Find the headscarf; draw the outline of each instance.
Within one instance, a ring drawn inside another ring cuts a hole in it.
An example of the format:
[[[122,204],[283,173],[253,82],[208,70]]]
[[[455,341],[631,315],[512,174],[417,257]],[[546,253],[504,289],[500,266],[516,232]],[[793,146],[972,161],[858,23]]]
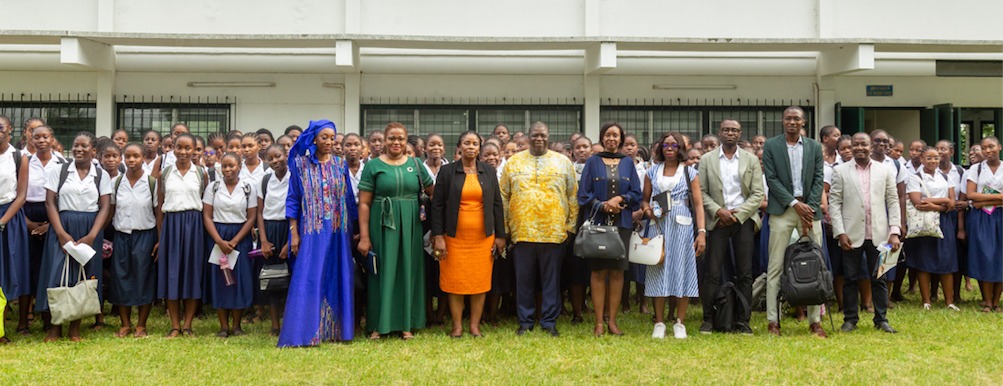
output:
[[[308,128],[301,133],[297,140],[291,148],[289,158],[290,162],[295,158],[309,154],[313,155],[316,154],[316,145],[314,144],[314,140],[318,133],[325,128],[331,128],[336,131],[336,125],[329,120],[318,120],[316,121],[310,121]]]

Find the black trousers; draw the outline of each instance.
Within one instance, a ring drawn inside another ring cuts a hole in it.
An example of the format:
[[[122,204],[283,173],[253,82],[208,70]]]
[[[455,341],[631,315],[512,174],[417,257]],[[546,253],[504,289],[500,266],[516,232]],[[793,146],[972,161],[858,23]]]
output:
[[[857,324],[859,317],[859,294],[858,281],[865,278],[861,271],[862,255],[866,255],[866,266],[863,271],[867,272],[866,278],[870,278],[872,289],[872,299],[875,310],[873,321],[875,325],[887,321],[886,314],[888,307],[888,290],[886,281],[875,277],[879,253],[871,240],[866,240],[861,247],[853,249],[849,251],[843,250],[843,260],[845,280],[843,289],[844,309],[844,321]]]
[[[704,313],[704,320],[712,320],[714,295],[721,284],[722,280],[733,280],[729,277],[722,278],[724,272],[734,273],[734,282],[739,292],[751,301],[753,280],[752,273],[752,261],[754,253],[755,223],[750,219],[741,224],[734,224],[724,227],[718,227],[709,232],[701,279],[701,296]],[[737,322],[747,324],[750,315],[746,314]],[[728,269],[731,264],[731,256],[734,256],[734,265]]]
[[[536,282],[540,282],[542,286],[542,305],[540,325],[544,328],[554,328],[560,311],[560,273],[564,244],[519,242],[515,244],[513,251],[514,259],[516,285],[516,308],[520,327],[531,328],[535,325],[536,297]]]

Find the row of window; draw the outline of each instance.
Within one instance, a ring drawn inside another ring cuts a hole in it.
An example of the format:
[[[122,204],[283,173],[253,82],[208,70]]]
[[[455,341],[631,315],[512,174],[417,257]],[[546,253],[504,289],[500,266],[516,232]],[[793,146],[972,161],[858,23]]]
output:
[[[398,121],[407,126],[411,134],[423,135],[437,133],[443,136],[447,146],[451,150],[460,134],[471,129],[488,135],[497,124],[505,124],[512,131],[525,130],[532,122],[542,121],[548,124],[553,140],[565,140],[573,133],[583,130],[583,111],[581,106],[403,106],[363,105],[362,110],[362,126],[365,133],[382,130],[388,122]],[[719,122],[726,118],[738,119],[743,125],[743,137],[748,140],[757,135],[773,136],[782,132],[782,107],[669,107],[602,107],[599,120],[620,122],[629,133],[637,135],[641,143],[650,143],[664,132],[678,131],[696,138],[708,133],[714,133]],[[233,127],[232,104],[188,104],[118,103],[117,108],[117,129],[125,129],[132,138],[140,138],[144,132],[152,129],[166,134],[174,122],[185,122],[194,133],[205,137],[212,133],[226,132]],[[71,141],[74,134],[80,131],[95,131],[96,106],[92,103],[11,102],[0,104],[0,113],[10,117],[15,127],[14,139],[19,139],[23,122],[30,117],[42,117],[55,129],[57,138],[64,143]]]

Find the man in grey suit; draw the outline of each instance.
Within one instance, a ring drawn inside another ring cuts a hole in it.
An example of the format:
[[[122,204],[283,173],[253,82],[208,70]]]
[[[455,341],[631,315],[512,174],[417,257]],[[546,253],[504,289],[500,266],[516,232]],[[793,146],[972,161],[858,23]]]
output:
[[[703,300],[704,320],[699,332],[708,335],[713,329],[712,318],[714,314],[713,304],[714,296],[720,285],[723,265],[734,255],[735,285],[740,293],[751,302],[753,248],[755,232],[761,226],[757,211],[764,197],[761,168],[757,156],[737,147],[741,132],[741,125],[736,119],[725,119],[720,124],[719,134],[720,146],[702,156],[699,164],[700,184],[707,221],[708,239],[703,271],[701,296]],[[737,332],[744,334],[753,334],[748,324],[750,315],[737,315]]]
[[[767,316],[769,333],[779,336],[780,332],[778,307],[779,279],[783,268],[785,251],[789,243],[792,232],[797,229],[802,235],[807,235],[819,246],[822,242],[821,212],[819,208],[823,189],[823,156],[821,144],[800,134],[805,124],[805,113],[800,107],[792,106],[785,109],[783,113],[784,134],[769,139],[763,147],[763,162],[768,188],[768,202],[767,211],[770,215],[769,261],[767,273]],[[808,306],[809,332],[824,339],[826,335],[820,324],[820,306]]]
[[[888,305],[886,281],[874,276],[878,263],[877,245],[887,241],[893,251],[897,251],[901,245],[899,240],[901,217],[894,168],[870,159],[871,147],[870,135],[857,132],[851,139],[854,162],[845,163],[834,168],[832,185],[830,189],[829,210],[833,231],[843,251],[843,263],[847,280],[843,288],[845,302],[843,332],[850,332],[856,329],[858,318],[858,282],[861,270],[862,255],[866,255],[866,270],[871,281],[875,311],[873,321],[876,329],[889,333],[897,332],[888,323],[886,313]]]

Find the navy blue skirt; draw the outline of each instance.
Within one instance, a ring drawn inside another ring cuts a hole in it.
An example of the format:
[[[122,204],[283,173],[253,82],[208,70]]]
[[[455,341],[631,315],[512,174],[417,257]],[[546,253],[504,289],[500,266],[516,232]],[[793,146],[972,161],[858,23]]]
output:
[[[40,269],[40,280],[36,295],[35,312],[47,312],[49,308],[46,289],[59,287],[63,269],[67,256],[58,240],[55,231],[51,229],[47,233],[46,242]],[[78,240],[90,232],[96,218],[97,212],[92,212],[61,211],[59,215],[62,226],[73,240]],[[98,252],[84,267],[85,278],[94,278],[98,280],[98,288],[102,287],[103,283],[102,272],[102,259],[100,253],[102,247],[103,235],[103,230],[97,236],[91,246]],[[71,256],[69,260],[69,277],[68,284],[71,286],[76,284],[79,278],[80,266]],[[102,292],[98,291],[100,300],[103,304]]]
[[[920,237],[911,239],[905,245],[906,263],[909,268],[933,274],[950,274],[958,271],[959,267],[957,256],[957,211],[950,211],[940,213],[940,227],[944,235],[942,239],[934,237]]]
[[[1003,208],[997,207],[991,215],[980,209],[974,209],[969,212],[968,220],[966,229],[969,242],[968,247],[968,276],[981,281],[996,283],[1003,282]]]
[[[288,220],[264,220],[264,232],[269,242],[273,244],[276,252],[270,257],[262,260],[261,266],[266,265],[279,264],[286,262],[288,267],[292,269],[292,264],[285,260],[279,259],[279,252],[285,247],[288,242],[290,229]],[[287,291],[274,291],[274,293],[264,292],[257,290],[255,292],[255,304],[260,304],[264,303],[273,304],[280,303],[285,299]],[[254,289],[260,289],[260,270],[257,263],[254,278]]]
[[[191,299],[201,299],[203,291],[203,274],[208,252],[205,248],[205,233],[201,212],[196,210],[164,213],[163,222],[161,229],[161,242],[158,249],[157,270],[157,298],[170,300]]]
[[[0,287],[7,298],[12,300],[18,297],[32,294],[34,289],[31,285],[31,281],[28,248],[28,233],[24,213],[19,210],[6,225],[5,230],[0,233]],[[0,217],[5,216],[11,205],[11,203],[0,206]]]
[[[156,229],[134,231],[130,234],[115,231],[113,238],[114,250],[110,262],[110,274],[108,286],[108,295],[110,303],[123,306],[138,306],[152,304],[156,291],[156,282],[155,265],[152,254],[153,248],[157,241]]]
[[[253,304],[254,295],[257,290],[255,286],[253,261],[248,257],[252,244],[250,233],[237,244],[236,250],[240,252],[233,271],[234,284],[227,287],[223,271],[218,265],[205,263],[208,270],[207,296],[213,307],[218,309],[233,310],[248,308]],[[215,223],[216,228],[222,240],[231,240],[242,228],[243,224],[231,224]],[[211,251],[212,241],[210,240],[206,247],[206,251]],[[208,252],[203,260],[209,260]]]
[[[44,251],[46,236],[48,235],[32,236],[29,231],[29,236],[27,240],[27,247],[29,259],[29,285],[32,292],[37,288],[42,258]],[[35,222],[48,222],[49,220],[44,202],[26,202],[22,209],[26,219]]]

